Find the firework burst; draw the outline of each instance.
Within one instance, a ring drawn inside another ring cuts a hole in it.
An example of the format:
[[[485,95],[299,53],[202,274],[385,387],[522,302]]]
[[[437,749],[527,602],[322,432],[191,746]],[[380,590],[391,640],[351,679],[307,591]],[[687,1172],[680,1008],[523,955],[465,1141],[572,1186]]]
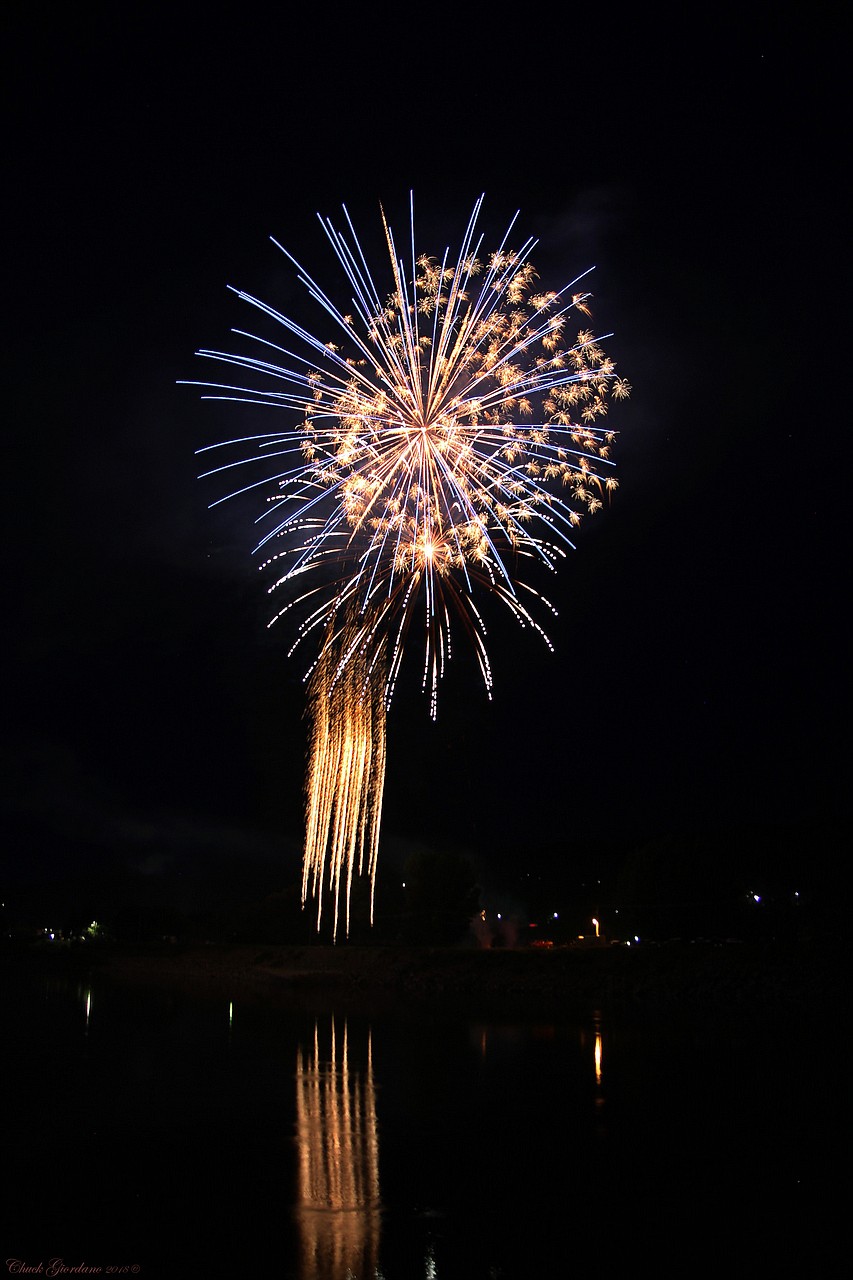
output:
[[[315,654],[309,670],[312,733],[303,891],[317,894],[319,924],[325,868],[335,900],[335,929],[342,873],[348,890],[355,863],[374,878],[385,759],[385,720],[404,655],[417,641],[431,714],[436,715],[438,690],[457,624],[473,645],[486,690],[493,686],[484,623],[476,602],[482,592],[502,602],[520,624],[546,634],[534,616],[536,600],[552,606],[518,575],[533,560],[553,571],[583,513],[596,511],[616,484],[609,455],[614,434],[601,425],[610,400],[630,391],[587,323],[590,296],[579,277],[557,292],[539,290],[531,258],[535,240],[511,250],[512,221],[496,251],[484,255],[477,227],[483,198],[476,202],[457,253],[433,257],[415,252],[414,212],[405,260],[383,215],[389,272],[384,292],[376,284],[345,209],[346,232],[320,220],[350,287],[349,309],[343,312],[284,249],[309,293],[324,311],[336,341],[322,340],[268,304],[240,290],[238,296],[281,326],[295,350],[257,334],[234,331],[250,342],[249,355],[204,349],[198,354],[248,373],[247,385],[203,382],[207,397],[276,408],[287,414],[287,427],[209,447],[253,447],[252,453],[203,473],[209,476],[260,461],[264,474],[218,500],[266,488],[257,553],[274,578],[269,592],[287,591],[269,626],[300,606],[293,649],[314,636]]]

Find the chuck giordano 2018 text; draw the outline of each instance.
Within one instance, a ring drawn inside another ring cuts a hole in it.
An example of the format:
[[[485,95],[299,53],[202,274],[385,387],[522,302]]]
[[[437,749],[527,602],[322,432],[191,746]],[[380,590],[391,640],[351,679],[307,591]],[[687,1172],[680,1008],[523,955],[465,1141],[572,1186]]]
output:
[[[88,1275],[102,1276],[139,1275],[143,1269],[137,1264],[91,1264],[85,1261],[70,1263],[60,1256],[55,1256],[48,1259],[31,1262],[15,1258],[6,1258],[7,1272],[11,1275],[36,1275],[50,1277]]]

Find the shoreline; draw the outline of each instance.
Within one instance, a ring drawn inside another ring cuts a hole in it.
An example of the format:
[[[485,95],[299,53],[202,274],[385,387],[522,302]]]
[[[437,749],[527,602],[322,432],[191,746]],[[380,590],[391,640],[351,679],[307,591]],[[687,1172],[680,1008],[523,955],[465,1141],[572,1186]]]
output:
[[[7,972],[38,971],[96,975],[112,983],[171,988],[204,995],[237,995],[263,1003],[374,1011],[436,1008],[454,1012],[499,1016],[556,1016],[596,1007],[624,1012],[663,1011],[715,1016],[804,1015],[838,1004],[844,965],[836,948],[824,943],[674,942],[658,945],[553,948],[549,950],[391,946],[300,946],[269,944],[112,946],[84,953],[79,950],[17,952]]]

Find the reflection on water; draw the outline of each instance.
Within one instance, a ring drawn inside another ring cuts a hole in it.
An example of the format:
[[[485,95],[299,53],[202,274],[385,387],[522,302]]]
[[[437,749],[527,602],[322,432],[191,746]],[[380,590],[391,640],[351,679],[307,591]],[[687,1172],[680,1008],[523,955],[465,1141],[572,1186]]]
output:
[[[596,1084],[600,1088],[602,1081],[602,1040],[600,1016],[597,1012],[594,1016],[594,1056]]]
[[[296,1217],[300,1235],[301,1277],[305,1280],[335,1280],[351,1274],[355,1280],[376,1276],[380,1242],[381,1208],[378,1166],[378,1136],[371,1036],[369,1029],[356,1046],[351,1046],[348,1023],[337,1024],[332,1016],[321,1037],[320,1022],[315,1023],[313,1042],[308,1050],[298,1047],[296,1070],[296,1135],[298,1170]]]
[[[78,998],[82,1000],[84,1009],[85,1019],[84,1034],[88,1036],[92,1011],[92,992],[90,987],[86,984],[78,984],[77,991]]]
[[[678,1273],[693,1274],[697,1251],[723,1273],[734,1256],[762,1275],[802,1247],[808,1275],[821,1270],[818,1250],[844,1212],[833,1204],[842,1130],[834,1118],[841,1077],[833,1060],[814,1055],[806,1023],[617,1016],[608,1008],[579,1019],[473,1021],[424,1013],[365,1021],[277,1010],[259,1001],[128,985],[85,975],[33,974],[5,981],[0,968],[0,1069],[4,1072],[4,1160],[12,1174],[4,1191],[3,1218],[12,1224],[9,1254],[34,1265],[47,1248],[71,1263],[140,1265],[145,1275],[269,1274],[287,1280],[522,1280],[601,1270],[602,1241],[610,1270],[657,1266],[681,1244]],[[825,1196],[827,1224],[806,1210],[807,1197]],[[827,1106],[815,1124],[815,1098]]]

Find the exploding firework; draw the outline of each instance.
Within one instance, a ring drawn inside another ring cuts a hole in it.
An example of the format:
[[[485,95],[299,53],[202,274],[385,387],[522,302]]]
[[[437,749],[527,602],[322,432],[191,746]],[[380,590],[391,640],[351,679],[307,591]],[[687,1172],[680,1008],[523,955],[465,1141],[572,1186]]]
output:
[[[238,290],[238,297],[277,322],[299,347],[294,351],[257,334],[235,331],[251,344],[248,355],[203,349],[199,355],[247,371],[252,385],[202,383],[208,396],[285,410],[291,425],[208,448],[254,446],[254,452],[203,473],[209,476],[260,461],[265,474],[217,501],[265,487],[268,491],[256,551],[274,578],[269,592],[290,589],[270,625],[298,606],[302,610],[293,647],[315,637],[315,656],[308,672],[312,723],[303,888],[317,896],[319,925],[325,871],[335,902],[335,930],[343,874],[348,894],[355,865],[374,881],[385,762],[385,717],[413,631],[419,632],[423,682],[432,716],[457,625],[472,643],[488,694],[493,680],[477,596],[486,593],[551,643],[535,616],[537,600],[552,613],[551,604],[519,575],[533,560],[554,571],[583,512],[595,512],[616,484],[609,455],[614,436],[601,425],[610,398],[630,391],[590,328],[569,329],[572,315],[590,316],[581,276],[557,292],[538,290],[531,257],[536,241],[509,248],[514,218],[496,251],[484,255],[477,225],[483,198],[476,203],[457,254],[417,255],[412,214],[408,267],[383,216],[390,270],[385,292],[380,292],[345,209],[346,233],[320,219],[352,292],[348,311],[341,310],[285,250],[312,298],[323,308],[337,341],[322,340],[260,299]]]

